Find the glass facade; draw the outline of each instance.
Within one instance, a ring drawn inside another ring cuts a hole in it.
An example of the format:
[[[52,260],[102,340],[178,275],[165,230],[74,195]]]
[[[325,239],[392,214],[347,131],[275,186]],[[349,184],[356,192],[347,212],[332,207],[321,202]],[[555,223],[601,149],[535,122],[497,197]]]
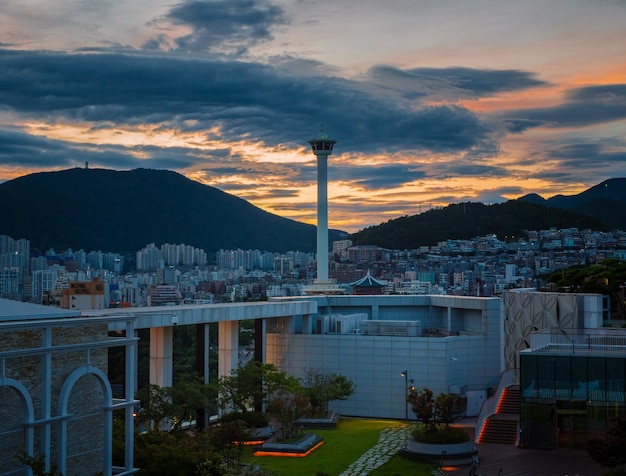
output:
[[[596,438],[604,439],[614,417],[626,413],[624,390],[626,362],[623,355],[562,354],[539,352],[520,352],[520,386],[521,408],[520,420],[521,442],[526,448],[586,448],[589,440]]]

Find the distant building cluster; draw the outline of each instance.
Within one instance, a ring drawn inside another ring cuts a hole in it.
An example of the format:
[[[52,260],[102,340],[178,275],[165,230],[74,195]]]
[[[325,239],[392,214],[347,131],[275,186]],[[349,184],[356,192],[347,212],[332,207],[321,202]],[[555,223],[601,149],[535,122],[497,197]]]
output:
[[[176,305],[181,303],[261,300],[269,298],[303,295],[306,285],[315,279],[315,254],[296,251],[277,253],[255,250],[220,250],[215,253],[215,262],[210,264],[206,251],[183,244],[164,244],[159,247],[152,243],[137,252],[134,267],[128,256],[102,251],[67,250],[60,252],[51,249],[39,255],[32,250],[29,241],[2,235],[0,239],[0,297],[75,309],[84,308],[159,305]],[[539,277],[552,271],[597,262],[606,258],[626,259],[626,233],[554,228],[527,232],[523,237],[506,237],[505,241],[491,235],[465,240],[448,240],[410,250],[391,250],[372,245],[355,245],[349,240],[335,241],[329,254],[329,277],[348,294],[427,295],[492,296],[512,288],[543,287]],[[87,288],[101,297],[86,298]],[[90,283],[86,288],[74,283]]]
[[[166,266],[205,266],[207,263],[207,255],[204,250],[183,244],[171,244],[167,243],[158,248],[152,243],[136,253],[136,270],[152,270]]]
[[[216,254],[216,263],[218,268],[226,270],[241,270],[249,271],[257,269],[264,270],[274,270],[282,274],[286,274],[296,268],[305,268],[315,260],[314,254],[297,251],[291,251],[284,254],[280,254],[269,252],[262,252],[258,250],[225,250],[221,249]]]

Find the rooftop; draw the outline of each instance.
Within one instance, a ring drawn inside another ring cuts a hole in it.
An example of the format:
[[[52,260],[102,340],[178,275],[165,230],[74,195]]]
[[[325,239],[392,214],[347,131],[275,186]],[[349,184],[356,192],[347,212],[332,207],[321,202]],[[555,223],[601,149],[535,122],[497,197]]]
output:
[[[531,335],[530,348],[521,352],[541,352],[559,354],[614,354],[622,356],[626,353],[626,329],[622,328],[595,328],[591,329],[545,329],[534,332]]]
[[[80,316],[80,312],[29,303],[4,299],[0,299],[0,322],[28,320],[54,319]]]

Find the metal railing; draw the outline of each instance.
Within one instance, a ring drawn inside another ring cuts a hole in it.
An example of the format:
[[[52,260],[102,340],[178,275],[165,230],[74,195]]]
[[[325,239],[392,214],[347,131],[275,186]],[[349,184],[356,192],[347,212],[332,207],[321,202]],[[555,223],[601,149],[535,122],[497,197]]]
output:
[[[567,329],[560,328],[556,329],[545,329],[531,333],[531,335],[529,351],[554,352],[589,353],[617,353],[622,354],[626,353],[626,329],[612,328],[580,329]]]

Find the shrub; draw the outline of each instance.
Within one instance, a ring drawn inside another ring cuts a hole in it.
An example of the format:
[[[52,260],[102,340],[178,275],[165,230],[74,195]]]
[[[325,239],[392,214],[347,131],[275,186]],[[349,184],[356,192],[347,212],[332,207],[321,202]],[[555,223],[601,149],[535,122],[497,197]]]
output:
[[[248,428],[261,428],[269,425],[269,419],[264,413],[260,412],[249,412],[245,414],[240,412],[231,412],[223,415],[220,419],[220,421],[225,423],[230,422],[237,420],[241,420],[245,422]]]
[[[425,427],[420,425],[412,432],[412,436],[418,441],[425,443],[440,444],[452,444],[463,443],[469,441],[470,437],[466,430],[462,428],[445,426],[441,427],[438,427],[436,431],[432,431],[430,428],[426,431]]]

